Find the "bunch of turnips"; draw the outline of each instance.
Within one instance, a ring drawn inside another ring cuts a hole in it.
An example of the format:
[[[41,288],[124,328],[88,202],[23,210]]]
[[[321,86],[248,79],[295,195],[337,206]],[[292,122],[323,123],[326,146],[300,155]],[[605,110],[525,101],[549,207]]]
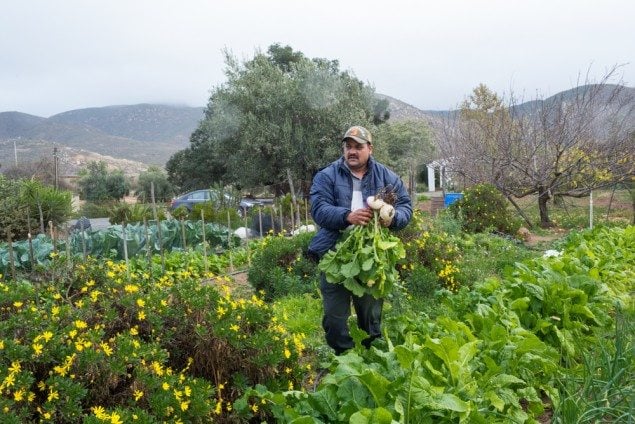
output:
[[[377,298],[385,297],[390,291],[399,278],[396,266],[399,260],[405,258],[405,249],[400,239],[393,235],[387,228],[391,223],[395,215],[394,203],[397,198],[390,188],[384,188],[375,195],[367,197],[367,204],[373,211],[373,219],[366,225],[358,225],[344,232],[335,249],[327,252],[321,260],[318,266],[321,271],[325,273],[326,279],[329,283],[342,284],[358,297],[367,293]]]

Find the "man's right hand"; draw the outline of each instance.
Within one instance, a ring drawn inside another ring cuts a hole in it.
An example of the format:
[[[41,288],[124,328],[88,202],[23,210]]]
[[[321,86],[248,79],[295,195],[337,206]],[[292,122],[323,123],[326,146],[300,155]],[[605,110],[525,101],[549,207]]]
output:
[[[370,208],[366,207],[367,208],[356,209],[358,210],[353,211],[348,214],[346,219],[349,224],[356,225],[365,225],[369,223],[373,217],[373,212]]]

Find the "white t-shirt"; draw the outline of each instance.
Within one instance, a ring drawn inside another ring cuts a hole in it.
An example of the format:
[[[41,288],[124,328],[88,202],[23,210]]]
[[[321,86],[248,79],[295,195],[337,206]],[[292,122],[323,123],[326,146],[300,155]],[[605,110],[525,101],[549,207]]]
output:
[[[353,187],[351,205],[351,211],[356,211],[354,210],[365,208],[361,187],[361,180],[353,175],[352,178]]]

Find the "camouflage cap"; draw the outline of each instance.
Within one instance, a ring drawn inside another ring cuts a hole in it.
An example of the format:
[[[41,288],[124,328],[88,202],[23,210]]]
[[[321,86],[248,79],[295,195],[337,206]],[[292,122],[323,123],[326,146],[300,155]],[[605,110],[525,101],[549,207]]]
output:
[[[343,141],[349,138],[352,139],[361,144],[372,144],[372,135],[368,130],[361,126],[353,126],[347,130],[342,140]]]

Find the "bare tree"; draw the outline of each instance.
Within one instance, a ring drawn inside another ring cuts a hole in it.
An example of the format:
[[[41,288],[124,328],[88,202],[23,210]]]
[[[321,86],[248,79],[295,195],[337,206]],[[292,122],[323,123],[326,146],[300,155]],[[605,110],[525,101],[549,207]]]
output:
[[[460,112],[447,120],[440,132],[440,147],[446,156],[451,158],[451,171],[463,175],[467,181],[491,183],[509,199],[530,226],[531,222],[514,200],[531,195],[537,195],[541,226],[552,226],[547,203],[555,197],[585,197],[593,190],[630,182],[634,174],[634,154],[633,142],[635,101],[633,97],[634,89],[618,84],[609,84],[615,73],[615,67],[597,83],[589,83],[588,74],[583,85],[544,100],[540,98],[528,103],[518,103],[513,97],[506,103],[483,85],[476,88],[473,94],[462,106]]]

